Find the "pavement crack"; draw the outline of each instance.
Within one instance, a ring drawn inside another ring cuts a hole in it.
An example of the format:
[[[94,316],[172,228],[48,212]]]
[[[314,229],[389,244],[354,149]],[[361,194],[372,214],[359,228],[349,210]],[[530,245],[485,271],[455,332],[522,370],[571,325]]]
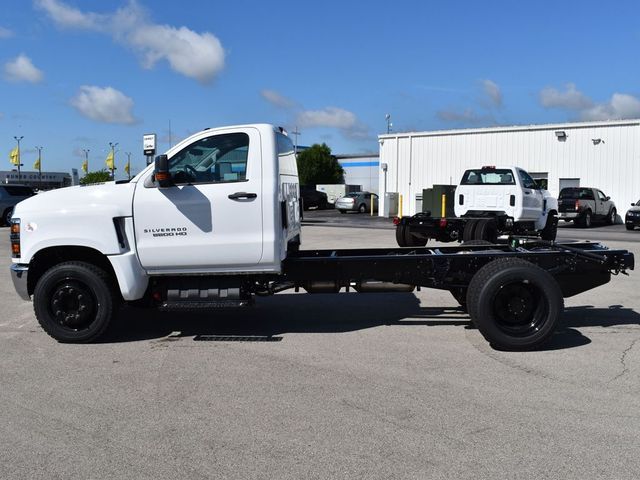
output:
[[[640,336],[639,338],[634,339],[626,349],[622,351],[621,355],[619,360],[622,367],[622,371],[611,380],[608,383],[612,383],[625,375],[629,372],[629,367],[626,360],[627,355],[640,340]]]

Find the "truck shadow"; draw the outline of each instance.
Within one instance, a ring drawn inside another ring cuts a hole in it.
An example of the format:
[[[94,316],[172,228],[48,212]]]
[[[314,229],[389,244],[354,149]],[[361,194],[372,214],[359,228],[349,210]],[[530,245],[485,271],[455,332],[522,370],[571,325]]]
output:
[[[191,337],[195,339],[208,336],[238,337],[261,337],[268,341],[281,340],[283,335],[294,333],[344,333],[384,326],[422,326],[427,327],[452,326],[474,328],[467,315],[460,307],[452,306],[439,307],[423,306],[415,295],[408,293],[388,293],[384,294],[348,294],[332,295],[280,294],[272,297],[258,298],[254,308],[226,309],[204,313],[194,312],[167,312],[130,308],[124,308],[100,343],[119,343],[167,338],[174,339]],[[584,327],[610,327],[628,325],[640,325],[640,314],[616,304],[607,308],[584,306],[566,308],[557,332],[541,350],[555,350],[579,347],[592,341],[577,329]]]
[[[416,325],[433,326],[448,325],[469,326],[470,322],[467,315],[458,307],[421,307],[418,297],[409,293],[386,293],[382,294],[314,294],[279,294],[275,296],[257,299],[254,307],[249,308],[227,309],[205,312],[167,312],[130,308],[124,308],[104,338],[103,342],[122,342],[146,340],[164,337],[178,331],[180,337],[205,335],[246,336],[274,336],[290,333],[343,333],[386,325]]]

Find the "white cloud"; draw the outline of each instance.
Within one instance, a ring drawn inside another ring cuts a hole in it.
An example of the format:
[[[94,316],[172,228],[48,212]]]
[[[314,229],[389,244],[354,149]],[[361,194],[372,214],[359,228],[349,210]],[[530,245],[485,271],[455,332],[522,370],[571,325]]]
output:
[[[13,36],[13,31],[10,30],[10,29],[0,26],[0,39],[4,39],[9,38]]]
[[[620,119],[640,118],[640,99],[632,95],[620,93],[614,93],[609,101],[599,103],[595,102],[578,90],[574,84],[567,84],[565,91],[561,92],[553,88],[546,88],[540,92],[540,101],[543,106],[547,108],[557,108],[575,112],[578,119],[586,121],[611,120]]]
[[[130,0],[127,5],[113,13],[103,14],[84,12],[58,0],[35,0],[36,7],[44,11],[59,27],[96,31],[109,35],[115,40],[131,48],[141,56],[142,65],[146,68],[153,68],[158,61],[165,60],[173,70],[187,77],[192,78],[203,84],[209,84],[224,67],[225,53],[219,39],[209,32],[197,33],[184,26],[177,28],[172,26],[153,23],[149,18],[145,10],[134,0]]]
[[[80,87],[79,92],[70,101],[71,105],[75,108],[84,116],[96,121],[107,123],[131,124],[136,122],[131,111],[134,104],[133,100],[125,95],[121,92],[111,87],[107,87],[89,86],[85,85]]]
[[[4,68],[4,74],[6,79],[13,82],[19,82],[23,81],[33,83],[37,83],[42,81],[44,76],[41,70],[34,66],[30,58],[21,53],[18,57],[5,63]]]
[[[581,92],[577,90],[576,85],[572,83],[570,83],[565,86],[564,92],[551,87],[547,87],[540,92],[540,101],[543,106],[547,108],[558,108],[572,110],[581,110],[589,108],[593,105],[593,102]]]
[[[640,100],[632,95],[618,93],[614,93],[610,101],[595,105],[581,112],[580,118],[584,120],[600,120],[621,119],[640,118]]]
[[[284,96],[273,90],[263,89],[260,93],[263,98],[268,102],[277,107],[286,109],[295,107],[296,103],[292,100]]]
[[[481,115],[472,109],[467,107],[464,111],[457,111],[452,109],[446,110],[441,110],[436,113],[437,116],[440,120],[448,122],[466,124],[484,124],[486,125],[495,124],[495,119],[489,115]]]
[[[492,106],[498,107],[502,106],[503,99],[501,89],[496,83],[489,79],[485,79],[481,81],[484,94],[487,98]]]
[[[348,129],[354,127],[357,122],[357,118],[352,112],[336,107],[327,107],[322,110],[309,110],[301,112],[297,117],[299,125],[304,128],[322,127],[326,127],[342,129]]]

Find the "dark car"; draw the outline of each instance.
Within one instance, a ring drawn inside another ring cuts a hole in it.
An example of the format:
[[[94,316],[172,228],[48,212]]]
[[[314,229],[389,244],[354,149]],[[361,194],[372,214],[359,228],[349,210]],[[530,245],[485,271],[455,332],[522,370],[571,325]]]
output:
[[[14,206],[19,202],[34,195],[35,194],[31,187],[23,185],[14,185],[7,184],[3,185],[0,185],[0,212],[2,216],[0,220],[4,225],[9,225]]]
[[[633,230],[636,226],[640,226],[640,201],[631,204],[631,208],[627,212],[625,218],[625,225],[627,230]]]
[[[310,208],[316,207],[319,209],[326,209],[328,205],[328,199],[326,193],[318,191],[314,188],[310,186],[300,186],[300,190],[302,201],[302,205],[304,210],[308,210]]]

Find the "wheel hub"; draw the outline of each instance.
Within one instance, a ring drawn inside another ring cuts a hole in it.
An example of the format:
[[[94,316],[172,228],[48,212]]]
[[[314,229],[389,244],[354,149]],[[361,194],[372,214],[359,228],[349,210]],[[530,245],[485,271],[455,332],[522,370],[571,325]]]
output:
[[[95,304],[93,296],[87,287],[79,282],[68,281],[61,284],[55,289],[51,298],[51,310],[55,319],[59,324],[68,328],[75,329],[85,328],[92,321],[95,308]]]
[[[523,282],[517,282],[505,286],[495,295],[493,306],[494,314],[497,322],[501,329],[515,335],[526,335],[538,329],[544,317],[545,306],[544,306],[538,290],[534,285]]]

